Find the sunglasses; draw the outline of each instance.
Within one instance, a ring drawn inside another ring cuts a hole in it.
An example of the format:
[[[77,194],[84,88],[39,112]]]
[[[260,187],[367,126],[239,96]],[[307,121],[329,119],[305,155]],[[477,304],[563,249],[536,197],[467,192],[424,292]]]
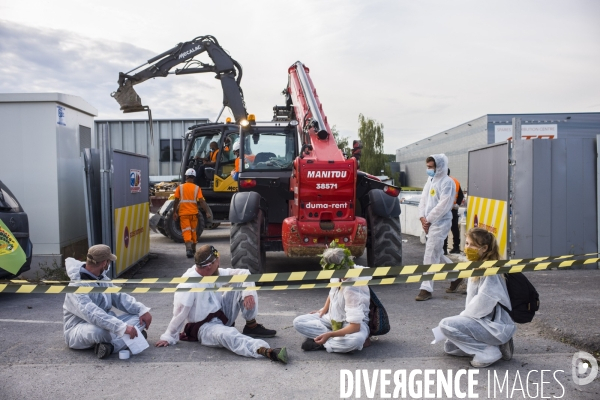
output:
[[[198,267],[202,268],[206,267],[210,265],[214,262],[215,259],[219,257],[219,253],[217,249],[213,246],[210,246],[210,252],[207,258],[203,261],[199,263],[197,263]],[[212,256],[213,257],[215,258],[213,260]]]

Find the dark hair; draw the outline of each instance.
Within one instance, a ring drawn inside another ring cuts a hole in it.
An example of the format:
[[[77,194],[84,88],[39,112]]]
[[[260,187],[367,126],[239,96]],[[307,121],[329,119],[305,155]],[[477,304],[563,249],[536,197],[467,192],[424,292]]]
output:
[[[434,158],[431,156],[429,156],[428,158],[427,156],[426,163],[433,161],[435,166],[437,167],[437,165]]]

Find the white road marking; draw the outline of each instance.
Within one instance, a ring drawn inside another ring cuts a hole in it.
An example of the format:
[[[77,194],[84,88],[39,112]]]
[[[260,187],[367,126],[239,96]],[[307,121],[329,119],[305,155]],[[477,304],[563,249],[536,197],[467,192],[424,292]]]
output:
[[[0,319],[0,322],[7,322],[26,323],[33,323],[52,324],[63,324],[63,322],[57,321],[53,321],[33,320],[27,320],[9,319]]]

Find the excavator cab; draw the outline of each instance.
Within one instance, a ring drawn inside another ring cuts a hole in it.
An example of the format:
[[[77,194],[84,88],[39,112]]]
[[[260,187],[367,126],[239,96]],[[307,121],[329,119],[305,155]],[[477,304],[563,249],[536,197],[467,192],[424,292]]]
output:
[[[191,138],[186,150],[186,161],[183,165],[187,168],[194,168],[196,171],[196,177],[195,184],[201,187],[204,191],[209,190],[216,192],[237,192],[237,183],[232,176],[232,170],[234,169],[235,159],[233,152],[233,145],[239,138],[239,133],[231,130],[224,131],[221,129],[210,129],[206,131],[197,130],[193,133],[189,134]]]

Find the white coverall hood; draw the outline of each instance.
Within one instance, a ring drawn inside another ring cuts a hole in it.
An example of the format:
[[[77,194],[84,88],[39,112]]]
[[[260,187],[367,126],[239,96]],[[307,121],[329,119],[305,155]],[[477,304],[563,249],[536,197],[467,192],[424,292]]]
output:
[[[434,154],[430,156],[433,157],[435,161],[436,166],[434,179],[439,179],[440,177],[447,176],[448,174],[448,159],[446,155],[444,154]]]

